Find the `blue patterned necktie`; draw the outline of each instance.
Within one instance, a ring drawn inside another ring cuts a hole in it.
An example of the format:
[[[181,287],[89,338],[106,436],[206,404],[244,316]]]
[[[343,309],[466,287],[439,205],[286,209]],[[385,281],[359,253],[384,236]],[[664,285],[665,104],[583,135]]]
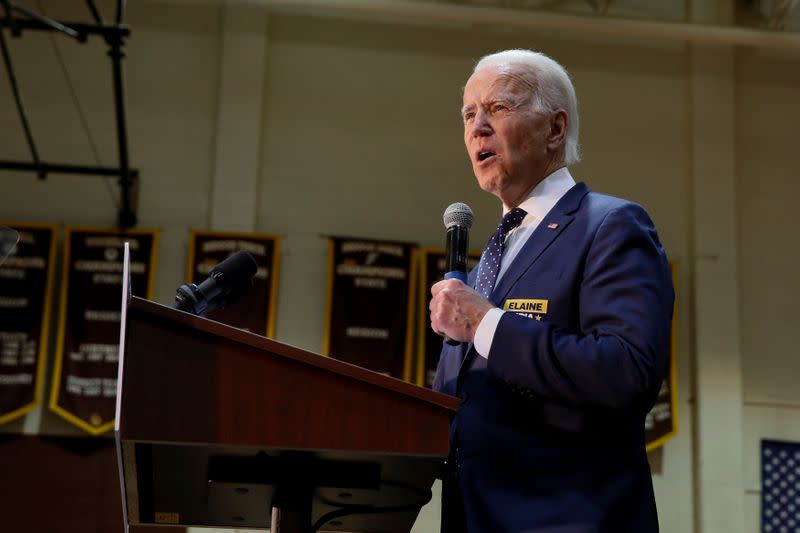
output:
[[[501,257],[505,247],[505,242],[507,234],[520,225],[527,214],[526,211],[520,208],[515,208],[507,213],[502,219],[495,232],[490,238],[485,247],[481,256],[476,285],[476,291],[488,300],[494,288],[497,277],[500,269]]]

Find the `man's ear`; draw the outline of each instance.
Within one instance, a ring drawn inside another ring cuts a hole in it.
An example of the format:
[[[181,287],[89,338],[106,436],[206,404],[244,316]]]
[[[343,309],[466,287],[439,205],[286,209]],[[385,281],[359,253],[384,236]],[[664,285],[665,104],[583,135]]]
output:
[[[548,138],[548,147],[553,150],[557,150],[564,146],[566,138],[567,129],[569,122],[569,118],[565,110],[561,109],[557,109],[552,115],[550,123],[550,130]]]

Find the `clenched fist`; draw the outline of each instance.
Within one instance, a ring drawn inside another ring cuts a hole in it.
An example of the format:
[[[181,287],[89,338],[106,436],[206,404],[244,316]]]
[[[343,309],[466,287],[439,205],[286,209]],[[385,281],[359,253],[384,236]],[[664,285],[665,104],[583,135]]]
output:
[[[454,279],[440,281],[431,287],[432,298],[430,308],[431,327],[437,334],[446,335],[450,338],[462,342],[472,342],[477,328],[486,313],[494,307],[492,303],[482,297],[474,290],[459,280]]]

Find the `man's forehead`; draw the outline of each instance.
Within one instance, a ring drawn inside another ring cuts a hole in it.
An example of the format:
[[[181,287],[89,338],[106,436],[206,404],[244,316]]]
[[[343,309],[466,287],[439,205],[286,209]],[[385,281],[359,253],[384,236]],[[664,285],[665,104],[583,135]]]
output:
[[[531,93],[535,88],[531,81],[520,74],[518,70],[510,65],[491,65],[482,67],[475,71],[468,80],[463,92],[464,103],[477,99],[484,99],[503,96],[527,95]]]

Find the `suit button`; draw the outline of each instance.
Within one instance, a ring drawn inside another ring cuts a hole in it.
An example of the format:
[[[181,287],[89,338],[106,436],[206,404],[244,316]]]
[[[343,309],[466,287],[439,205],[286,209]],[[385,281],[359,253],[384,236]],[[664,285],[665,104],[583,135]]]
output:
[[[468,400],[469,396],[470,395],[466,392],[463,391],[459,393],[458,396],[462,401],[462,403],[464,403]]]

